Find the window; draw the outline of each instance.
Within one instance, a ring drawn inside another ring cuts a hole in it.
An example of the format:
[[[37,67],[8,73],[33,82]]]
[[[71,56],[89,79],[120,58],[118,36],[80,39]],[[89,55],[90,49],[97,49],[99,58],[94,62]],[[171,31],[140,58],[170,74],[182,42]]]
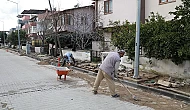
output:
[[[87,21],[87,17],[83,16],[81,18],[81,24],[83,25],[87,25],[88,23]]]
[[[65,14],[64,20],[64,24],[67,25],[73,25],[73,20],[71,14]]]
[[[104,14],[108,14],[113,12],[112,5],[112,0],[106,0],[108,1],[104,1]]]
[[[166,2],[168,0],[160,0],[161,2],[160,3]]]
[[[177,1],[175,0],[159,0],[159,4],[163,4],[173,2]]]

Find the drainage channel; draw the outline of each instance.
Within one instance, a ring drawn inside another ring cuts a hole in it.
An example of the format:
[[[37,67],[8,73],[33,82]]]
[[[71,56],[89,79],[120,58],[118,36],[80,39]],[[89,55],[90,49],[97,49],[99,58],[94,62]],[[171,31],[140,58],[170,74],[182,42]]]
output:
[[[160,95],[168,96],[168,97],[183,101],[188,102],[186,103],[190,103],[190,96],[189,96],[182,94],[174,92],[161,89],[150,87],[143,85],[142,85],[128,81],[125,81],[121,80],[122,82],[130,86],[144,90],[150,91],[156,93]],[[74,66],[70,67],[75,70],[87,73],[90,75],[94,75],[94,77],[97,73],[83,69],[76,67],[72,67]]]

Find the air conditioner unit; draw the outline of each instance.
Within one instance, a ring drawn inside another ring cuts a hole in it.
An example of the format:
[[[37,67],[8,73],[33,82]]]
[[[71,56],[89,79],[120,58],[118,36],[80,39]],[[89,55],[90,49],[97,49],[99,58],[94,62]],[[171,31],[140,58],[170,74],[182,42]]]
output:
[[[96,27],[103,27],[103,23],[101,22],[96,22]]]

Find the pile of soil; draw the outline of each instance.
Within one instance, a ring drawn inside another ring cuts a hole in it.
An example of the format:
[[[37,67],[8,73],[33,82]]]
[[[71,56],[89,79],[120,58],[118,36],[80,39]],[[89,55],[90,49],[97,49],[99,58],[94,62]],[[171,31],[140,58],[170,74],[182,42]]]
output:
[[[47,61],[41,61],[36,64],[40,65],[47,65],[51,64]]]

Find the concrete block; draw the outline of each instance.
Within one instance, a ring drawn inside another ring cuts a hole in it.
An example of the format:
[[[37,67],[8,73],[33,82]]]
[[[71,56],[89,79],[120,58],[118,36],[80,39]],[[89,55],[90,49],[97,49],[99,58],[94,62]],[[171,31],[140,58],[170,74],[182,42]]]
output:
[[[162,80],[158,80],[157,84],[159,84],[166,87],[171,87],[171,82],[166,81]]]
[[[175,88],[180,87],[180,84],[175,83],[171,83],[171,86]]]

